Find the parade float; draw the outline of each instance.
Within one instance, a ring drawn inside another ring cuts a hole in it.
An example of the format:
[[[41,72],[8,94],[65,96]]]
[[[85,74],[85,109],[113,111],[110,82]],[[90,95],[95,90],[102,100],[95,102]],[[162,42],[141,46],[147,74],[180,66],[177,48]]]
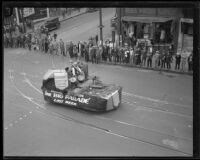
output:
[[[108,111],[116,109],[120,106],[122,97],[122,87],[114,84],[105,84],[96,76],[88,76],[88,64],[81,62],[71,62],[70,66],[62,70],[58,69],[52,69],[47,71],[43,78],[43,83],[41,88],[43,92],[44,100],[51,103],[55,103],[64,105],[78,108],[91,111]]]

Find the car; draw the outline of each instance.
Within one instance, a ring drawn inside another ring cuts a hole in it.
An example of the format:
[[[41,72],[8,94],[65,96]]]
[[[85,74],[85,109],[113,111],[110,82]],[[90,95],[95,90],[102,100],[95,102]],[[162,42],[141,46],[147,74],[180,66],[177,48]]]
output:
[[[87,8],[87,12],[90,12],[88,13],[93,12],[99,11],[98,10],[98,8]]]
[[[42,88],[41,86],[45,102],[60,104],[77,108],[89,111],[98,112],[104,112],[114,110],[120,107],[122,96],[122,87],[114,84],[106,84],[101,81],[99,77],[95,76],[88,76],[88,65],[83,62],[73,62],[70,66],[63,69],[51,69],[46,72],[43,78]]]
[[[44,28],[45,28],[49,31],[56,29],[58,29],[60,26],[60,22],[58,17],[52,17],[54,18],[50,18],[46,20],[44,24]]]

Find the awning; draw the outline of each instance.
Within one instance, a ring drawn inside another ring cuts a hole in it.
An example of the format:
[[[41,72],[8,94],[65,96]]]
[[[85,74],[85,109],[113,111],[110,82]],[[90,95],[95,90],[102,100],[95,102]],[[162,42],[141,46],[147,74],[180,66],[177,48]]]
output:
[[[144,23],[160,22],[166,22],[174,19],[170,17],[171,18],[165,17],[137,17],[129,16],[125,16],[121,18],[123,19],[121,20],[126,21],[130,21]]]

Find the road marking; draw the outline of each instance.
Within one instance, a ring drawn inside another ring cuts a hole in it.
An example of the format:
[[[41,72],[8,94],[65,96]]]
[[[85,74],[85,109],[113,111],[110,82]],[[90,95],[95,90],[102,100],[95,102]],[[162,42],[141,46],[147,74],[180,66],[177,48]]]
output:
[[[123,95],[133,96],[134,97],[147,100],[155,102],[158,102],[166,104],[170,104],[175,105],[186,108],[189,108],[191,106],[176,103],[165,101],[164,101],[157,99],[152,98],[143,96],[130,93],[126,92],[122,92]]]
[[[179,113],[172,112],[167,110],[159,109],[161,108],[156,108],[148,106],[149,107],[141,106],[136,106],[138,107],[149,108],[153,109],[151,110],[156,112],[157,110],[157,112],[166,113],[174,115],[176,115],[188,118],[192,119],[194,117],[192,116]],[[131,104],[133,103],[123,101],[122,103],[124,104],[128,104],[134,106],[135,106],[135,104]]]
[[[132,124],[125,122],[113,119],[101,116],[94,116],[97,118],[111,121],[122,124],[129,126],[136,127],[142,129],[147,130],[158,133],[166,135],[172,137],[180,138],[184,139],[191,140],[191,139],[184,137],[175,137],[177,136],[167,134],[167,133],[152,129],[148,128],[146,128],[140,125]]]
[[[162,142],[162,143],[171,147],[175,149],[178,149],[178,142],[176,141],[171,140],[167,139],[163,139]]]
[[[23,81],[25,82],[38,92],[41,94],[42,94],[42,91],[37,88],[31,83],[29,79],[25,77],[25,79]]]

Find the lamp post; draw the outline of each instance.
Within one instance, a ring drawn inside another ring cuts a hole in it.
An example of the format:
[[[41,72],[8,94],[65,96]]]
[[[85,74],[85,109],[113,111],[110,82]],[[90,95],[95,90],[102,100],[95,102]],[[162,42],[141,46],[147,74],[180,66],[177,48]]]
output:
[[[23,8],[21,8],[21,15],[23,26],[24,33],[26,33],[26,29],[24,21],[24,15]]]
[[[100,32],[100,41],[102,45],[103,43],[103,28],[104,26],[102,24],[102,10],[103,9],[99,8],[99,20],[100,26],[99,24]]]
[[[119,26],[120,24],[119,31],[120,35],[119,36],[119,45],[121,48],[122,43],[120,42],[122,42],[122,38],[121,27],[121,8],[119,8]]]

